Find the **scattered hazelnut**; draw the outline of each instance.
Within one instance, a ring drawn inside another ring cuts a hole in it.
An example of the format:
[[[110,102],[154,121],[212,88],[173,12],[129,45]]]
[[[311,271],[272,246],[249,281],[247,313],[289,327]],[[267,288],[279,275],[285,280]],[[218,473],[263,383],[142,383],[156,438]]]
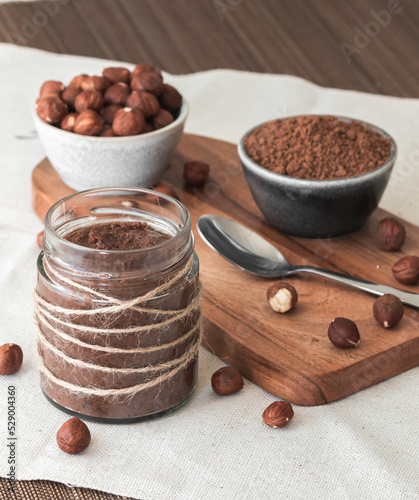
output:
[[[397,220],[391,217],[383,219],[379,222],[376,230],[375,237],[376,244],[379,249],[386,251],[396,251],[400,249],[404,243],[406,238],[406,233],[404,225]]]
[[[330,325],[328,331],[328,335],[330,340],[335,346],[343,348],[351,347],[355,347],[359,344],[360,340],[360,335],[358,329],[356,325],[353,321],[346,318],[339,317],[334,319]]]
[[[74,132],[74,127],[76,119],[78,115],[77,113],[70,113],[63,118],[60,125],[61,129],[62,129],[69,132]]]
[[[113,132],[112,127],[111,125],[107,124],[106,124],[103,129],[102,133],[101,134],[102,137],[116,137],[116,134]]]
[[[161,71],[159,69],[152,65],[148,63],[139,63],[141,64],[137,64],[131,73],[131,79],[135,76],[140,73],[148,72],[155,73],[162,77]]]
[[[189,185],[198,187],[204,185],[208,179],[210,168],[209,164],[201,161],[190,161],[185,163],[183,171],[183,178]]]
[[[37,244],[39,248],[42,248],[42,239],[44,235],[44,230],[42,230],[42,231],[38,233],[37,238]]]
[[[298,295],[296,290],[291,284],[284,282],[279,282],[270,286],[267,291],[267,299],[271,307],[275,312],[284,313],[290,310],[297,304],[298,300]]]
[[[104,99],[105,103],[110,104],[114,104],[125,105],[127,98],[130,93],[130,89],[127,84],[123,83],[124,82],[119,82],[107,88],[104,94]]]
[[[407,285],[414,285],[418,283],[419,279],[419,257],[415,256],[405,256],[399,260],[393,265],[392,270],[394,277],[400,282]]]
[[[48,96],[43,98],[39,98],[36,102],[36,110],[39,117],[44,121],[50,124],[54,124],[59,123],[68,112],[68,107],[59,97],[55,96]]]
[[[69,107],[70,108],[75,108],[75,100],[78,95],[79,95],[80,91],[81,90],[75,87],[68,87],[62,92],[61,97],[61,98]]]
[[[0,375],[9,375],[15,373],[19,371],[22,365],[23,359],[23,354],[22,350],[19,345],[11,343],[0,346]]]
[[[182,95],[172,86],[164,83],[164,87],[159,99],[161,107],[173,113],[178,111],[182,104]]]
[[[390,328],[400,321],[404,314],[404,309],[403,305],[401,301],[397,296],[390,294],[385,294],[377,299],[374,304],[373,309],[373,313],[376,320],[380,325],[386,328]]]
[[[152,94],[147,92],[134,91],[128,96],[126,103],[128,107],[135,109],[139,109],[143,114],[145,118],[155,115],[159,112],[160,108],[160,104],[156,97]]]
[[[155,72],[141,72],[134,75],[131,80],[131,86],[133,90],[143,91],[152,93],[156,96],[159,96],[163,90],[164,86],[163,83],[163,79],[161,75]]]
[[[81,80],[81,89],[84,90],[96,90],[94,91],[102,92],[108,88],[111,84],[111,83],[108,79],[101,76],[90,76]]]
[[[65,88],[62,82],[56,81],[47,81],[41,86],[39,95],[40,97],[55,96],[60,97],[60,94]]]
[[[79,93],[75,100],[75,107],[76,111],[80,113],[82,111],[86,109],[92,109],[96,111],[100,111],[103,106],[103,99],[100,93],[94,90],[87,90]]]
[[[104,106],[101,111],[101,114],[104,119],[106,123],[111,124],[113,122],[116,112],[124,108],[120,105],[116,104],[109,104],[111,105]]]
[[[285,426],[294,417],[294,412],[291,404],[285,401],[275,401],[266,408],[262,415],[263,420],[265,424],[271,427],[276,428],[280,428]]]
[[[96,136],[101,134],[103,128],[104,122],[102,117],[95,111],[91,109],[85,109],[78,115],[75,121],[74,128],[74,132],[78,134],[92,136]]]
[[[114,133],[119,136],[127,136],[139,134],[143,129],[145,125],[145,121],[144,117],[140,111],[135,109],[127,108],[123,108],[116,113],[114,119],[112,126]]]
[[[155,190],[159,192],[170,196],[174,198],[179,201],[181,201],[179,196],[176,191],[172,188],[167,186],[157,186],[156,185]]]
[[[130,77],[131,75],[129,70],[125,68],[121,67],[111,67],[103,69],[102,74],[108,80],[113,84],[120,82],[127,84],[131,83],[130,82]]]
[[[220,395],[228,395],[236,393],[240,391],[244,386],[243,379],[241,375],[237,370],[232,367],[228,366],[229,367],[223,367],[218,370],[212,375],[211,382],[212,388],[214,392]]]
[[[80,90],[82,89],[82,84],[85,79],[89,77],[88,76],[87,74],[82,74],[77,76],[72,79],[69,85],[69,87],[74,87]]]
[[[65,452],[71,454],[76,454],[81,452],[89,446],[91,439],[90,431],[85,423],[76,417],[74,417],[66,421],[57,432],[56,440],[60,449]]]
[[[157,114],[152,117],[151,118],[151,123],[155,130],[160,129],[165,127],[174,121],[174,119],[171,113],[166,110],[162,109],[160,109],[160,110]]]

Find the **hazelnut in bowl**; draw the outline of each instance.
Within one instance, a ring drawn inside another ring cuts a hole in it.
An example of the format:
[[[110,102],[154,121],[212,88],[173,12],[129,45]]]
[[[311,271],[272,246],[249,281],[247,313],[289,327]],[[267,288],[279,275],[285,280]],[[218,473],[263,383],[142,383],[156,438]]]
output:
[[[249,188],[256,203],[269,223],[281,232],[304,238],[325,238],[343,236],[361,228],[378,205],[387,185],[396,159],[397,149],[395,141],[383,130],[366,122],[338,116],[316,115],[301,115],[263,123],[244,134],[238,146],[238,152]]]
[[[158,69],[148,64],[139,64],[131,71],[125,68],[104,68],[102,76],[79,75],[73,78],[67,87],[60,82],[50,81],[44,83],[33,109],[33,117],[39,137],[51,164],[68,186],[78,191],[99,187],[150,187],[157,183],[160,177],[170,164],[173,153],[181,138],[188,113],[188,103],[175,88],[163,82],[163,76]]]

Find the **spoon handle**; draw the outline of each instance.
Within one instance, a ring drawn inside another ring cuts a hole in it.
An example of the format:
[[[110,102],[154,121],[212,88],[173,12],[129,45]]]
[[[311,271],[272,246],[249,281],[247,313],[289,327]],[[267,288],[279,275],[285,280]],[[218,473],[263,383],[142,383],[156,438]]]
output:
[[[305,272],[318,275],[327,278],[334,280],[365,291],[377,296],[381,296],[385,294],[392,294],[400,298],[402,303],[415,308],[419,308],[419,294],[403,291],[387,286],[371,282],[358,278],[323,269],[310,266],[292,266],[292,272]]]

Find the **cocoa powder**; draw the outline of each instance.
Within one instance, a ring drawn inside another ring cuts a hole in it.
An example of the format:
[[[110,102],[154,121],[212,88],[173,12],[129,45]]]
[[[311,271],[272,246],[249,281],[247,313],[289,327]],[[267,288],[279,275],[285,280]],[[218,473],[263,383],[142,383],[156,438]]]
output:
[[[345,122],[331,116],[306,115],[290,118],[278,119],[264,124],[256,129],[245,138],[244,143],[245,149],[249,157],[255,162],[265,168],[279,174],[302,179],[324,180],[348,178],[364,174],[373,170],[380,166],[389,159],[391,151],[391,140],[374,131],[367,128],[360,122],[353,120]]]

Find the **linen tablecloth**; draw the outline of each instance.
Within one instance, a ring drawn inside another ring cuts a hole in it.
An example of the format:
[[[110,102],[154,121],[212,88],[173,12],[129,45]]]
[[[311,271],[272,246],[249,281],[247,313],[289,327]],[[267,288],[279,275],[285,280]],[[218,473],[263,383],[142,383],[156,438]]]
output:
[[[418,440],[419,367],[339,401],[318,407],[296,407],[294,420],[285,429],[275,430],[263,425],[260,413],[276,398],[247,380],[243,392],[223,399],[212,393],[209,377],[223,362],[202,348],[200,354],[199,382],[196,396],[188,405],[167,417],[143,423],[121,426],[89,423],[93,442],[82,455],[71,456],[59,451],[54,434],[68,417],[48,403],[42,395],[39,385],[35,352],[31,294],[35,283],[37,254],[36,235],[43,227],[31,208],[30,179],[32,168],[45,156],[31,120],[30,108],[43,81],[53,78],[67,83],[72,76],[81,73],[98,74],[110,61],[52,54],[5,44],[0,47],[0,343],[15,342],[24,349],[24,364],[19,374],[0,378],[0,476],[5,477],[9,470],[7,460],[7,387],[16,386],[17,452],[17,479],[48,479],[146,500],[187,499],[222,499],[235,500],[268,498],[295,499],[419,499]],[[394,136],[399,146],[399,158],[381,206],[418,225],[419,161],[419,101],[322,88],[296,77],[218,70],[192,75],[166,76],[188,99],[191,109],[186,131],[234,142],[251,126],[268,119],[302,113],[332,113],[362,119],[381,126]]]

